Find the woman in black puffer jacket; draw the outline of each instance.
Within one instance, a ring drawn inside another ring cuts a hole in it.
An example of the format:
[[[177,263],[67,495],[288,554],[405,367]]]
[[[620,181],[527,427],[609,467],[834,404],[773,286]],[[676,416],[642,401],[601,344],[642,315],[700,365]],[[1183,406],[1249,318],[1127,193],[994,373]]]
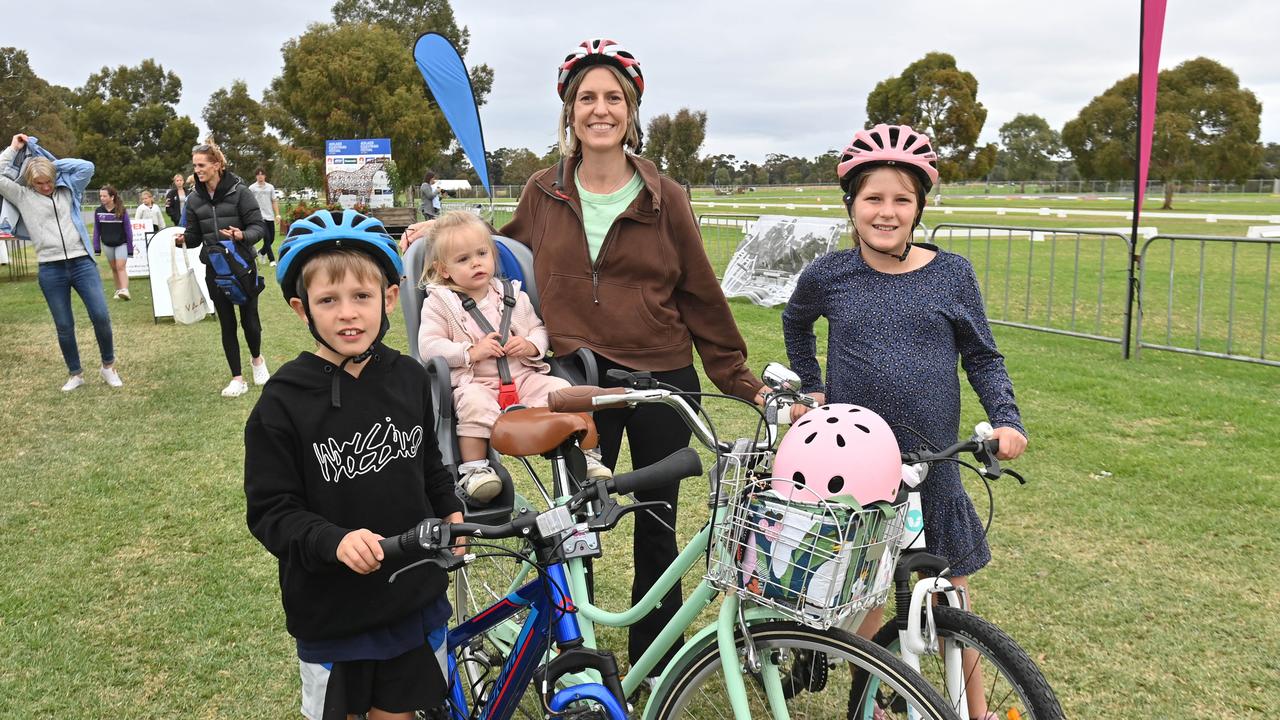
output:
[[[228,249],[242,260],[251,274],[241,285],[248,288],[244,302],[240,304],[240,321],[252,358],[251,365],[255,384],[263,385],[271,375],[261,354],[261,332],[257,296],[261,283],[256,272],[254,245],[265,236],[266,229],[258,204],[238,176],[228,172],[224,155],[217,146],[210,142],[194,146],[192,159],[196,178],[195,190],[188,194],[184,234],[175,241],[179,246],[202,247],[200,258],[206,267],[206,283],[220,322],[222,344],[232,378],[221,394],[225,397],[239,397],[249,389],[243,377],[233,302],[215,281],[215,271],[209,255]],[[231,263],[236,263],[236,257],[227,257]]]

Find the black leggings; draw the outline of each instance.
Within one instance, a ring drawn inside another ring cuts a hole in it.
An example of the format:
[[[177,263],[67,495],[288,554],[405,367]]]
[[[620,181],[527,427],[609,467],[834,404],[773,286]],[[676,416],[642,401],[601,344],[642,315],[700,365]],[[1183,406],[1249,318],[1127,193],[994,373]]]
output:
[[[235,315],[235,305],[230,302],[216,284],[212,275],[206,275],[206,283],[220,324],[222,346],[232,377],[243,375]],[[258,295],[254,296],[240,307],[240,322],[252,357],[258,357],[261,353],[261,325],[258,310]]]
[[[677,412],[663,405],[652,404],[633,408],[595,411],[593,418],[598,432],[603,463],[611,468],[615,467],[620,450],[623,430],[627,435],[633,470],[645,467],[688,445],[692,433]],[[671,511],[655,510],[661,521],[645,511],[635,514],[635,536],[633,540],[634,580],[632,590],[632,603],[638,602],[674,562],[679,552],[674,532],[663,524],[675,528],[679,496],[679,482],[655,490],[635,493],[638,501],[664,501],[671,505]],[[629,629],[628,657],[633,662],[640,657],[682,605],[681,587],[678,583],[662,600],[661,606]],[[677,370],[651,373],[657,380],[691,392],[700,392],[699,375],[691,365]],[[619,383],[606,377],[607,370],[615,368],[633,370],[597,355],[601,387],[617,387]],[[682,643],[678,642],[657,665],[659,669],[669,664]]]

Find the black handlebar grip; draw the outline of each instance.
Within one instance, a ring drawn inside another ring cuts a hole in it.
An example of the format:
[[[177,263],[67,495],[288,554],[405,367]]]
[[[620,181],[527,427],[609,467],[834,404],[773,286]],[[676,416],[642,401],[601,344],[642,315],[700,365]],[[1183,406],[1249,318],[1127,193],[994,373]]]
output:
[[[620,403],[603,406],[594,404],[593,399],[598,396],[619,395],[622,391],[586,385],[580,385],[553,391],[548,396],[548,408],[554,412],[589,412],[604,407],[623,407],[626,403]]]
[[[612,488],[618,494],[629,494],[639,490],[646,490],[656,488],[684,478],[701,475],[703,471],[701,459],[696,451],[691,448],[686,447],[647,467],[617,476],[612,480]]]
[[[417,529],[416,526],[400,535],[381,539],[379,544],[384,554],[383,562],[394,560],[400,560],[406,558],[410,552],[410,548],[417,547],[416,537]]]

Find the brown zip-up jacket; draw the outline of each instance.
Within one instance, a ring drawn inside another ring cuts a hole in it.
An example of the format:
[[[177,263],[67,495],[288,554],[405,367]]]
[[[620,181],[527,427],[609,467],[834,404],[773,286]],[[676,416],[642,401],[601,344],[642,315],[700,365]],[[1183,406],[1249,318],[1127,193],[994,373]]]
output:
[[[583,346],[621,365],[638,370],[667,371],[692,365],[692,349],[696,346],[708,376],[722,392],[751,400],[762,384],[746,366],[747,349],[705,251],[692,209],[682,188],[671,179],[660,175],[652,162],[636,156],[627,155],[645,184],[631,205],[619,215],[607,233],[595,263],[591,261],[576,184],[573,179],[578,156],[565,160],[559,185],[557,165],[534,174],[527,183],[512,220],[499,232],[531,247],[541,310],[555,355],[565,356]]]

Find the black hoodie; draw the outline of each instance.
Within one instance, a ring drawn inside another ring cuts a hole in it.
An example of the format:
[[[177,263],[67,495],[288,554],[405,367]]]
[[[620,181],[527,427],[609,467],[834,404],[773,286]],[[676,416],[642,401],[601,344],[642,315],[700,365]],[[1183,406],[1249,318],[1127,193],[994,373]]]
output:
[[[433,431],[434,417],[425,372],[415,360],[379,343],[358,379],[313,353],[304,353],[275,371],[249,418],[245,430],[245,487],[248,528],[279,561],[280,586],[288,631],[297,638],[315,640],[338,638],[384,626],[422,608],[447,590],[448,576],[434,565],[415,568],[388,585],[387,579],[401,564],[386,563],[376,572],[361,576],[337,561],[336,550],[345,534],[363,527],[390,538],[428,517],[443,517],[462,510],[451,476],[443,467]],[[339,410],[330,405],[333,374],[338,373],[343,403]]]

